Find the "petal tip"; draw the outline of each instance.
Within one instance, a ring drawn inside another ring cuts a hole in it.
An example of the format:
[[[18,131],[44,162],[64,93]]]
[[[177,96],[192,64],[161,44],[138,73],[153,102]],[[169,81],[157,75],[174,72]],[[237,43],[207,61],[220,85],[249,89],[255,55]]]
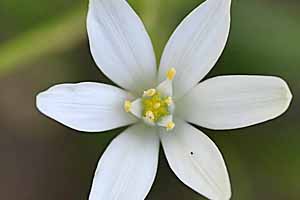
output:
[[[293,95],[287,82],[283,79],[279,77],[278,78],[280,82],[281,80],[282,84],[282,96],[285,100],[286,101],[282,113],[284,113],[289,107],[293,98]]]
[[[292,102],[293,96],[293,95],[287,83],[285,83],[286,85],[286,97],[289,103],[287,104],[290,104],[291,100]]]
[[[42,99],[45,93],[46,92],[41,92],[37,94],[35,98],[35,105],[38,110],[42,113],[43,113],[43,108]]]

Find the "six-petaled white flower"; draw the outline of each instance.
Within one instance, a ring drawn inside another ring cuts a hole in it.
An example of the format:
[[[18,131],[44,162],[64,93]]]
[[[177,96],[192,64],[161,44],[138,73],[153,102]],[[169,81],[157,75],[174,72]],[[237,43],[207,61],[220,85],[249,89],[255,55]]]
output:
[[[141,21],[125,0],[90,0],[87,25],[91,51],[97,65],[110,79],[124,89],[98,83],[63,84],[55,86],[37,96],[37,107],[44,114],[73,129],[89,132],[99,132],[125,126],[132,125],[112,141],[100,159],[94,178],[89,200],[140,200],[145,198],[152,185],[157,171],[159,148],[161,142],[170,167],[181,181],[194,190],[210,199],[231,199],[231,189],[227,170],[221,154],[215,144],[203,133],[188,123],[192,123],[210,129],[219,130],[241,128],[272,119],[283,113],[288,107],[292,96],[286,83],[281,78],[262,76],[220,76],[198,83],[214,66],[224,49],[230,28],[230,0],[207,0],[186,17],[173,34],[165,47],[158,70],[152,44]]]

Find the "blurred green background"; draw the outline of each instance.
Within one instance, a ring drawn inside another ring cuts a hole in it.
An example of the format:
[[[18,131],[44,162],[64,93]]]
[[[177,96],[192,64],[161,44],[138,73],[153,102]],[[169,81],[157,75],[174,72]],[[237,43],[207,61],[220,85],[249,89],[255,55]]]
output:
[[[35,97],[37,93],[55,84],[66,82],[95,81],[111,83],[97,68],[90,56],[86,33],[85,20],[88,2],[77,0],[55,0],[47,1],[29,0],[25,1],[15,0],[0,0],[0,20],[1,24],[0,39],[0,151],[0,199],[11,200],[64,200],[68,199],[77,200],[87,199],[93,175],[98,160],[109,141],[123,129],[100,134],[80,133],[65,127],[41,115],[35,108]],[[263,200],[267,199],[280,200],[300,200],[300,134],[299,111],[300,80],[299,76],[300,70],[300,0],[232,0],[232,25],[230,37],[226,48],[216,67],[212,70],[208,77],[223,74],[256,74],[280,76],[289,83],[294,96],[291,106],[287,113],[273,121],[244,129],[228,131],[214,131],[204,130],[218,145],[224,156],[230,173],[234,200]],[[182,19],[194,8],[202,2],[201,0],[128,0],[143,20],[152,38],[158,59],[169,36]],[[151,200],[162,199],[184,199],[199,200],[204,199],[182,184],[169,169],[165,158],[161,152],[158,174],[153,187],[147,199]]]

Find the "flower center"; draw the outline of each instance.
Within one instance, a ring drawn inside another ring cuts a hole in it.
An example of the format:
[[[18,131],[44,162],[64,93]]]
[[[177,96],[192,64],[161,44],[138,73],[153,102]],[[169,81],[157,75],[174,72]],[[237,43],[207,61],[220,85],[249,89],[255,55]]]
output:
[[[173,111],[175,106],[172,97],[173,90],[172,87],[172,80],[175,78],[176,70],[172,68],[166,72],[166,80],[160,83],[156,88],[152,88],[147,90],[143,93],[142,97],[135,100],[133,102],[127,101],[124,102],[124,110],[129,113],[130,113],[143,120],[147,124],[154,126],[165,127],[169,131],[175,127],[175,123],[173,121]]]
[[[145,95],[142,97],[143,115],[144,117],[149,119],[151,121],[156,122],[160,120],[161,118],[166,116],[170,114],[169,107],[170,106],[169,101],[170,97],[166,97],[162,96],[160,92],[157,92],[155,89],[155,93],[152,94],[152,96]]]

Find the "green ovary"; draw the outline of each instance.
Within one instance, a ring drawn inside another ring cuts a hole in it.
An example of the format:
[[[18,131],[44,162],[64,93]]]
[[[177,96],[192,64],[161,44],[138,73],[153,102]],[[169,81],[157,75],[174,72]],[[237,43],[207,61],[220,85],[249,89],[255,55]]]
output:
[[[143,116],[146,117],[147,117],[147,113],[152,112],[154,117],[153,121],[156,122],[161,119],[161,118],[170,114],[169,110],[169,106],[167,102],[168,101],[168,97],[163,97],[157,92],[156,94],[150,97],[144,97],[142,98],[143,110]]]

